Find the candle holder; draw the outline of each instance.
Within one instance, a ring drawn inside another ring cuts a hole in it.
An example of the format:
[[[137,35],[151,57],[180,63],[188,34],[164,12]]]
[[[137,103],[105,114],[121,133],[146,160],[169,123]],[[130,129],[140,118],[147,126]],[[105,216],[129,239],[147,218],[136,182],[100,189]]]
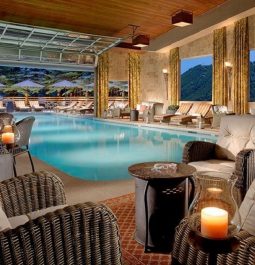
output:
[[[20,133],[16,125],[17,124],[10,122],[12,123],[4,123],[1,128],[0,138],[1,144],[6,145],[6,147],[8,150],[13,148],[18,141],[19,141],[20,137]]]
[[[217,264],[217,254],[228,253],[234,251],[238,248],[239,244],[238,240],[234,236],[240,229],[240,217],[237,205],[233,196],[233,188],[237,178],[226,174],[214,172],[199,172],[196,178],[196,187],[197,191],[194,199],[189,209],[189,225],[191,229],[189,236],[189,242],[196,248],[209,254],[208,261],[208,265]]]

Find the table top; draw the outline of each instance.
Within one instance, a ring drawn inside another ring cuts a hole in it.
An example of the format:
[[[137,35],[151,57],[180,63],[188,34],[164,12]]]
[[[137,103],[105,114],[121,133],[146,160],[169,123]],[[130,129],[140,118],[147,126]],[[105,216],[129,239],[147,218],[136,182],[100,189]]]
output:
[[[163,161],[164,162],[160,161],[156,162],[148,162],[140,163],[132,165],[128,168],[129,173],[133,176],[137,178],[145,180],[160,179],[176,179],[185,178],[193,175],[196,171],[195,167],[182,163],[167,162]]]

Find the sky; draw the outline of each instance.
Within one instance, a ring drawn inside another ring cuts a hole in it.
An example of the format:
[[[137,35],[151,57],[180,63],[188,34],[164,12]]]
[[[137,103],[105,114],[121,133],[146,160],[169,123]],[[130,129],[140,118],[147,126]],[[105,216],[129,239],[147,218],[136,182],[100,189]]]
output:
[[[212,56],[207,56],[203,57],[193,58],[186,59],[182,59],[181,62],[181,74],[182,74],[191,68],[197,65],[208,65],[212,64]]]
[[[250,61],[253,62],[255,61],[255,50],[251,50],[250,55]]]

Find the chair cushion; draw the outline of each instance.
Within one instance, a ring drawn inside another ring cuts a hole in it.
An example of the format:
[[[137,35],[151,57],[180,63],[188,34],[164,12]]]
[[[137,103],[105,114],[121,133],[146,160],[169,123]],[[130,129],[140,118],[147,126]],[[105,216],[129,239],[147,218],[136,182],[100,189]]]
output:
[[[0,231],[4,231],[8,230],[12,228],[10,223],[5,213],[1,207],[0,208]]]
[[[255,117],[252,115],[241,115],[243,116],[235,115],[228,115],[221,118],[221,123],[219,136],[217,141],[217,145],[215,150],[215,154],[218,159],[222,159],[235,160],[236,155],[242,150],[252,148],[250,149],[255,149]]]
[[[29,221],[29,219],[27,215],[18,215],[20,216],[16,216],[8,218],[9,221],[11,226],[11,229],[14,229],[19,226],[24,224]]]
[[[189,165],[190,165],[194,166],[197,170],[198,171],[212,171],[228,173],[231,175],[234,171],[235,167],[235,162],[227,160],[222,160],[213,159],[209,160],[199,161],[189,163]]]
[[[68,205],[56,205],[58,206],[54,206],[46,208],[36,211],[28,213],[27,215],[31,220],[32,218],[32,220],[44,215],[50,212],[53,212],[59,209],[62,209],[66,207]]]
[[[25,215],[16,216],[8,218],[6,217],[7,219],[7,220],[10,224],[10,226],[6,228],[13,229],[24,224],[30,220],[33,220],[50,212],[53,212],[57,210],[65,208],[68,205],[57,205],[59,206],[54,206],[43,209],[37,211],[31,212]],[[0,228],[1,230],[2,223],[1,214],[1,210],[0,212]],[[5,214],[4,212],[5,217],[6,216]]]
[[[255,180],[254,180],[251,185],[245,196],[245,197],[239,209],[240,217],[241,215],[241,228],[245,230],[251,234],[251,235],[255,236],[255,225],[254,227],[255,219]]]

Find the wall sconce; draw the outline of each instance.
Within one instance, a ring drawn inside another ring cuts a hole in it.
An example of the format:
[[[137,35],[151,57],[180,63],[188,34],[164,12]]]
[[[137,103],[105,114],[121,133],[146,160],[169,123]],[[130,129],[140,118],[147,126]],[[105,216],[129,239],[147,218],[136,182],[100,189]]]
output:
[[[224,63],[227,75],[227,79],[228,95],[228,99],[231,100],[231,96],[232,84],[232,68],[233,66],[231,62],[227,61]]]
[[[162,69],[163,74],[165,82],[166,92],[166,98],[168,101],[168,70],[166,69]]]

